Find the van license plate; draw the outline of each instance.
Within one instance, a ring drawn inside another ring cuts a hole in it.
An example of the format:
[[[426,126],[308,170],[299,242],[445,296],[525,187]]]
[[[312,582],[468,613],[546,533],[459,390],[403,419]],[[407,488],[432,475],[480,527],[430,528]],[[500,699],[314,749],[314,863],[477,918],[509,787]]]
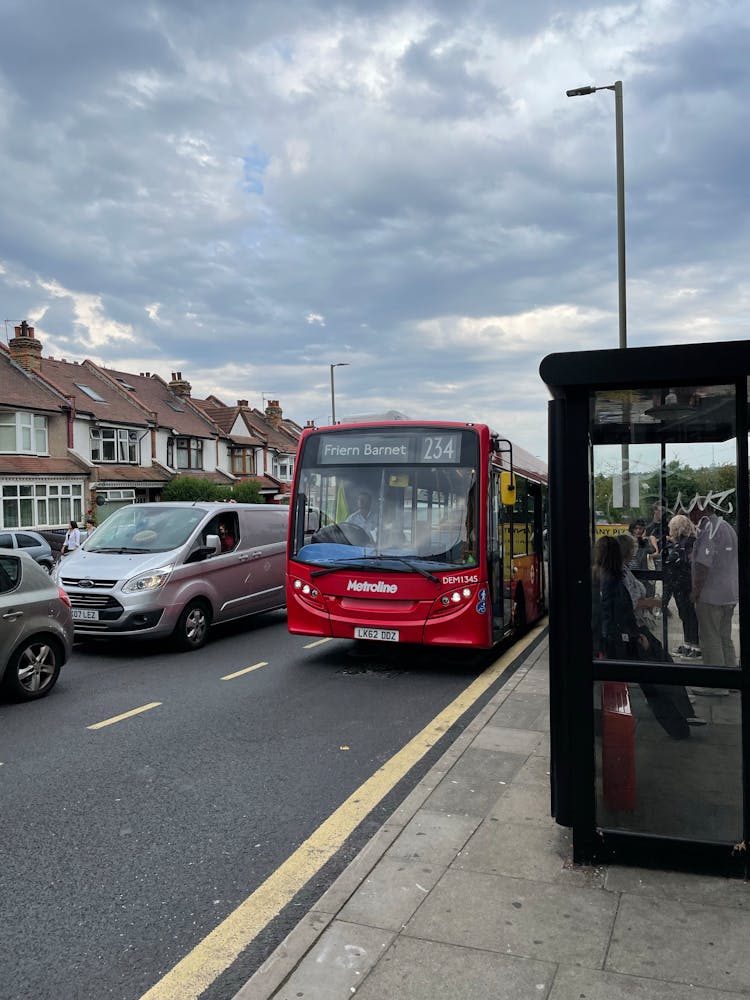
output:
[[[84,620],[99,621],[99,614],[97,610],[83,609],[78,609],[74,608],[72,611],[72,618],[75,620]]]
[[[386,629],[359,627],[355,627],[354,632],[354,638],[362,639],[399,642],[399,631]]]

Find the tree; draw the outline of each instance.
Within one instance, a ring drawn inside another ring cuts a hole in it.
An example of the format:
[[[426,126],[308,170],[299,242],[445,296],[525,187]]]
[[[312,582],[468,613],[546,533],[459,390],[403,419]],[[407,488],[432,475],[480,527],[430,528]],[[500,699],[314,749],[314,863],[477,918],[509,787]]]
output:
[[[188,476],[180,475],[175,477],[163,488],[162,497],[163,501],[213,501],[217,499],[218,488],[211,480]]]
[[[259,484],[253,480],[242,480],[234,485],[233,490],[233,498],[239,503],[262,503],[263,501]]]

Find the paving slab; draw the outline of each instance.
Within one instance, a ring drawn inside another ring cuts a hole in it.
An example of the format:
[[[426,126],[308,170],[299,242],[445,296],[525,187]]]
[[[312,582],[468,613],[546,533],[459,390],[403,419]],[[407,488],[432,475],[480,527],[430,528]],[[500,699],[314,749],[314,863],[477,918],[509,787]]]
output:
[[[741,909],[750,909],[750,885],[741,879],[696,874],[683,872],[620,866],[610,866],[606,873],[606,888],[610,891],[696,902]]]
[[[750,914],[734,908],[623,894],[606,963],[607,970],[633,975],[650,976],[688,985],[720,988],[730,991],[750,991]]]
[[[472,948],[464,948],[432,942],[415,941],[402,938],[394,942],[355,995],[362,1000],[539,1000],[546,997],[556,968],[554,964],[503,956]]]
[[[641,978],[579,968],[561,967],[556,975],[552,989],[547,1000],[616,1000],[737,1000],[739,994],[710,989],[690,987],[686,990],[685,986],[653,979]]]
[[[421,904],[444,872],[444,868],[429,865],[423,862],[393,858],[383,858],[342,909],[340,915],[341,920],[397,931],[401,930]]]
[[[450,869],[441,879],[404,930],[404,936],[440,941],[550,962],[577,962],[590,968],[602,968],[617,908],[618,896],[606,892],[563,887],[538,881]]]
[[[557,879],[570,855],[569,838],[561,827],[551,823],[547,829],[533,828],[515,823],[503,823],[489,818],[482,823],[458,855],[452,866],[455,870],[483,872],[552,882]]]
[[[544,731],[548,728],[549,708],[549,702],[547,694],[541,692],[537,693],[533,692],[522,694],[515,690],[513,695],[504,702],[493,716],[490,724],[499,726],[537,731]]]
[[[532,753],[540,744],[542,737],[541,732],[527,731],[514,728],[503,727],[493,724],[487,724],[472,742],[472,749],[482,749],[494,751],[506,751],[513,754],[527,755]]]
[[[386,931],[336,920],[325,931],[309,953],[308,960],[295,971],[274,996],[278,1000],[332,1000],[351,996],[358,988],[368,973],[379,960],[393,939],[393,933]]]
[[[525,763],[527,754],[477,748],[472,744],[436,787],[425,804],[426,810],[484,816],[509,786],[514,776]]]
[[[426,863],[447,867],[481,822],[482,816],[452,815],[420,809],[387,852],[386,856],[404,859],[420,860]]]
[[[514,782],[506,791],[502,798],[498,799],[490,811],[489,816],[499,822],[520,823],[538,826],[548,829],[557,825],[550,815],[550,803],[548,791],[537,784],[518,784]]]

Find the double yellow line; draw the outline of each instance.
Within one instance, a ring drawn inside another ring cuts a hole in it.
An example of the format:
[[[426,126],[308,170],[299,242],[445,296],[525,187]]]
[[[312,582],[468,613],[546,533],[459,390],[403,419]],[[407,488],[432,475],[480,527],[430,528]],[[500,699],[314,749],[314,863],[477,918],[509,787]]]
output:
[[[335,854],[362,821],[441,737],[536,639],[546,625],[535,629],[494,663],[426,727],[363,784],[277,869],[164,977],[142,996],[141,1000],[195,1000],[232,964],[263,929],[304,886]]]

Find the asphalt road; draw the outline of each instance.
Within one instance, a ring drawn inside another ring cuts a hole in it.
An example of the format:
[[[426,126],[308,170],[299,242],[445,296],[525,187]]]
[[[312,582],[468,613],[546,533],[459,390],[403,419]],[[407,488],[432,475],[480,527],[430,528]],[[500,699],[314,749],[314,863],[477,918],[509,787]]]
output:
[[[137,1000],[260,885],[348,797],[475,679],[490,661],[487,655],[449,654],[336,640],[311,646],[314,640],[288,635],[283,613],[274,613],[244,624],[215,630],[208,645],[198,653],[174,654],[167,645],[78,646],[50,697],[28,705],[0,704],[0,993],[1,1000]],[[417,767],[366,820],[332,861],[206,991],[206,1000],[229,1000],[422,775]],[[88,728],[144,706],[154,706],[97,729]],[[222,678],[258,664],[266,664],[226,680]]]

